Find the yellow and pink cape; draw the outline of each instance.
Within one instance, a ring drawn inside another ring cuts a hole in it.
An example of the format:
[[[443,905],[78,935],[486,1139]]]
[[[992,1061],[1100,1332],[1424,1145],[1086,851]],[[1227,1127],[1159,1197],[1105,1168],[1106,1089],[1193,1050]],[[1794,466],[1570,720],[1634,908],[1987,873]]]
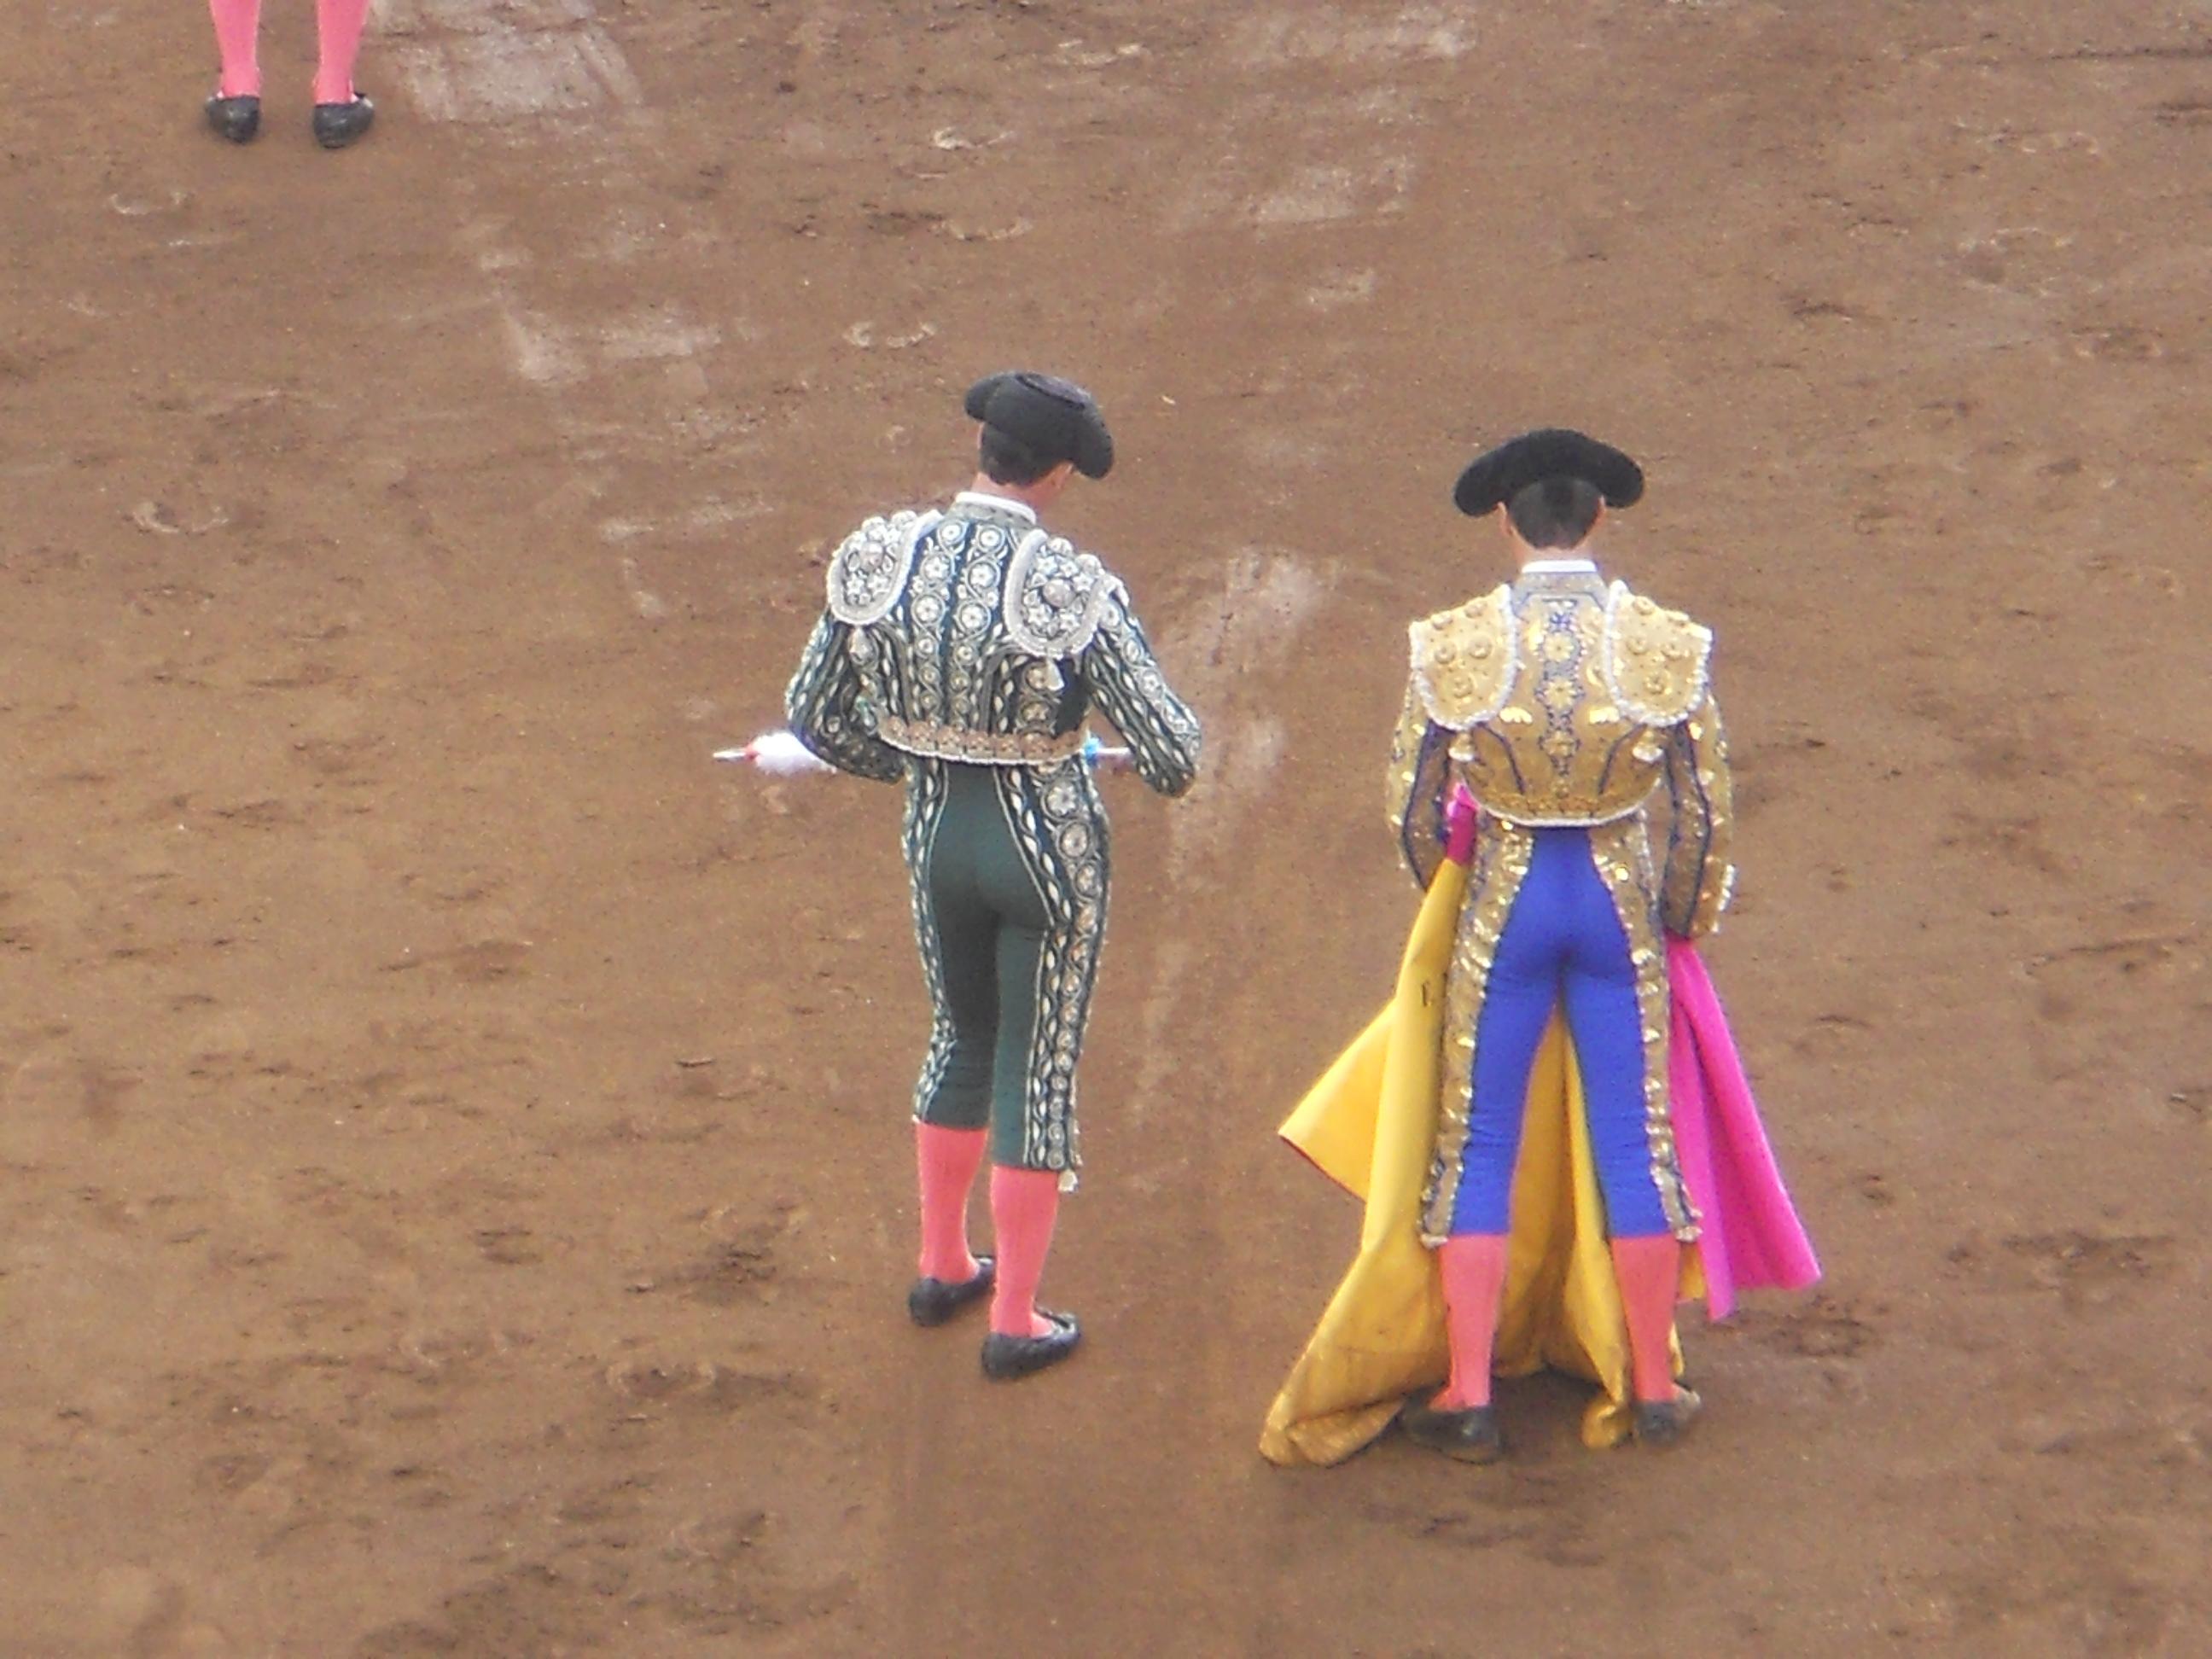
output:
[[[1336,1464],[1387,1429],[1407,1396],[1440,1386],[1449,1368],[1443,1302],[1435,1255],[1419,1239],[1420,1206],[1435,1143],[1445,981],[1466,883],[1465,866],[1446,860],[1433,879],[1408,940],[1392,1001],[1326,1072],[1282,1127],[1282,1137],[1365,1205],[1358,1252],[1269,1412],[1260,1449],[1277,1464]],[[1583,1415],[1582,1437],[1593,1449],[1615,1444],[1630,1431],[1630,1356],[1572,1047],[1556,1016],[1532,1071],[1513,1196],[1510,1264],[1494,1360],[1499,1375],[1524,1375],[1549,1366],[1597,1383],[1600,1393]],[[1686,1181],[1705,1218],[1705,1238],[1684,1252],[1683,1299],[1708,1297],[1714,1316],[1725,1316],[1737,1286],[1809,1285],[1820,1271],[1773,1164],[1722,1016],[1692,947],[1678,940],[1669,950],[1675,1000],[1670,1085]]]

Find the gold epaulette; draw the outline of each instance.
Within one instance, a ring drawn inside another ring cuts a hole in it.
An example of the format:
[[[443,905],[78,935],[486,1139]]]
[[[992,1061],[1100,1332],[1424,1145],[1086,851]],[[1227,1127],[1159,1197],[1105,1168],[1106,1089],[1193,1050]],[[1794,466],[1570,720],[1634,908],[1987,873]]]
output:
[[[1705,698],[1712,635],[1682,612],[1670,611],[1615,582],[1607,597],[1601,664],[1609,692],[1623,713],[1641,725],[1673,726],[1687,718]]]
[[[1496,716],[1511,693],[1518,665],[1510,586],[1501,586],[1487,594],[1413,623],[1410,629],[1412,675],[1431,719],[1441,726],[1464,732]]]

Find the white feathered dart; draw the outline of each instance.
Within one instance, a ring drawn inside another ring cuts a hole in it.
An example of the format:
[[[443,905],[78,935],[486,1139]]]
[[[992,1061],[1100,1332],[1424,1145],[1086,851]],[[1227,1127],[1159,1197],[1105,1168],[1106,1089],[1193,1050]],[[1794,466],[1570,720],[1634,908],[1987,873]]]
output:
[[[833,772],[835,769],[809,750],[797,736],[786,729],[764,732],[745,746],[716,750],[713,757],[718,761],[753,763],[762,772],[779,775]]]
[[[750,763],[764,773],[781,776],[831,772],[836,769],[809,750],[797,736],[787,730],[776,730],[762,734],[747,745],[715,750],[713,757],[719,762]],[[1116,770],[1127,766],[1131,757],[1128,749],[1103,746],[1095,737],[1089,737],[1079,751],[1082,758],[1091,765]]]

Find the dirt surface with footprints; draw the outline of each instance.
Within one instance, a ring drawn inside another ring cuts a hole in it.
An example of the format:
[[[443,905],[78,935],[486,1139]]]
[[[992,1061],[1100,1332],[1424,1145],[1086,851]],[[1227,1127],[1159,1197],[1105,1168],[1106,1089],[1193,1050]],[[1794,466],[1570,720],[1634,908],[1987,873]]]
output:
[[[362,61],[380,129],[337,156],[306,136],[311,7],[271,6],[264,137],[233,150],[198,126],[213,48],[197,8],[28,0],[0,11],[0,1651],[24,1656],[749,1654],[2199,1653],[2212,1649],[2212,1380],[2207,1380],[2207,637],[2212,11],[2198,0],[1160,4],[1158,0],[383,0]],[[1710,955],[1830,1279],[1687,1338],[1709,1417],[1674,1456],[1583,1451],[1569,1385],[1510,1386],[1511,1462],[1470,1471],[1389,1439],[1338,1471],[1284,1474],[1255,1455],[1260,1418],[1352,1246],[1356,1212],[1273,1139],[1280,1114],[1382,998],[1413,901],[1376,811],[1407,621],[1496,579],[1498,544],[1449,511],[1454,471],[1484,441],[1546,421],[1583,425],[1643,457],[1651,490],[1607,536],[1612,562],[1714,624],[1741,774],[1742,901]],[[1079,1362],[1015,1389],[978,1377],[975,1328],[911,1328],[908,1091],[925,1027],[886,789],[735,775],[707,757],[774,722],[836,538],[860,515],[963,483],[960,387],[1019,361],[1086,379],[1113,416],[1123,464],[1061,521],[1121,569],[1210,732],[1208,777],[1180,805],[1115,785],[1120,890],[1086,1085],[1086,1170],[1046,1288],[1088,1323]]]

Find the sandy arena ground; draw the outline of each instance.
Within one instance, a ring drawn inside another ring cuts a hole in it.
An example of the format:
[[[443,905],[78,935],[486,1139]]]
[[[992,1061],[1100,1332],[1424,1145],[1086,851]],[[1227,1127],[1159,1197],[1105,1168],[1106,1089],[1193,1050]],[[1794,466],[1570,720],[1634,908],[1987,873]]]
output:
[[[240,151],[199,127],[213,42],[185,0],[19,0],[0,10],[0,1651],[10,1656],[2203,1654],[2212,1650],[2212,1382],[2208,1382],[2207,686],[2212,10],[2203,0],[1562,0],[1546,5],[1303,0],[384,0],[362,67],[383,124],[342,155],[306,137],[311,7],[271,3],[264,136]],[[1485,441],[1550,420],[1595,429],[1644,457],[1651,492],[1607,538],[1613,563],[1715,624],[1741,781],[1743,902],[1711,956],[1831,1279],[1688,1339],[1710,1415],[1679,1456],[1583,1452],[1566,1384],[1510,1389],[1515,1462],[1474,1472],[1389,1441],[1339,1471],[1284,1474],[1255,1455],[1261,1415],[1351,1249],[1356,1212],[1273,1139],[1279,1115],[1382,998],[1413,902],[1376,810],[1406,620],[1495,580],[1498,547],[1448,507],[1455,471]],[[960,387],[1016,361],[1064,368],[1100,392],[1125,459],[1061,520],[1121,568],[1210,732],[1210,776],[1181,805],[1119,782],[1116,930],[1086,1079],[1088,1165],[1047,1289],[1088,1322],[1080,1362],[1020,1389],[985,1388],[972,1327],[918,1334],[902,1316],[913,1221],[905,1101],[924,1026],[885,788],[740,776],[707,755],[773,722],[835,539],[859,517],[963,482]]]

